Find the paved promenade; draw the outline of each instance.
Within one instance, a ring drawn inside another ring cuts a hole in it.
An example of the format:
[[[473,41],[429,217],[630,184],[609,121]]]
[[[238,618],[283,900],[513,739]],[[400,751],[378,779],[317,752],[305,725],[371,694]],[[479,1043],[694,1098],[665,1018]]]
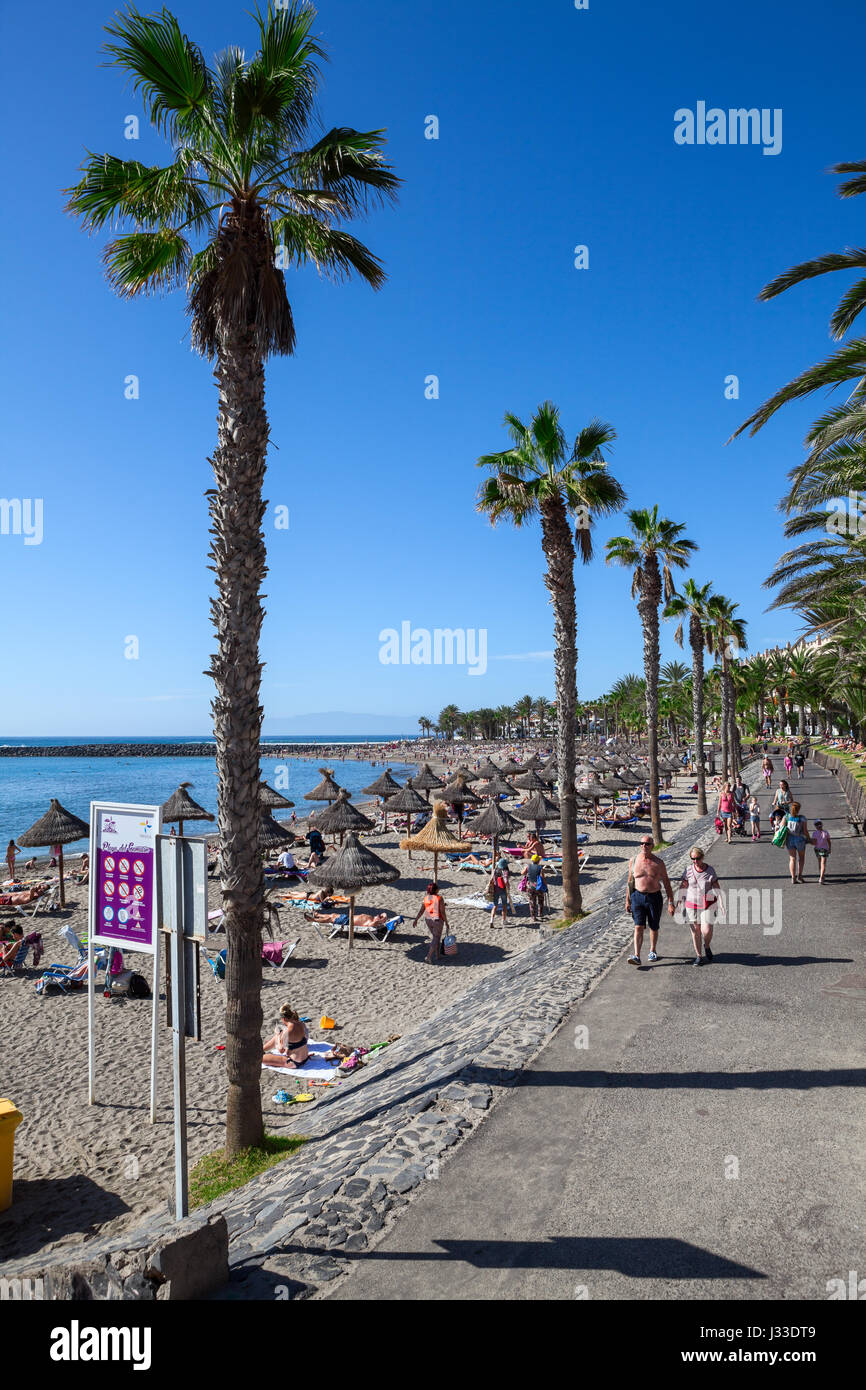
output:
[[[621,957],[567,1020],[481,1126],[417,1195],[381,1243],[351,1256],[351,1274],[332,1283],[326,1297],[362,1299],[827,1299],[827,1281],[866,1271],[863,1231],[866,971],[866,840],[851,837],[844,798],[833,776],[809,764],[804,782],[792,784],[810,824],[821,816],[834,841],[827,886],[818,887],[814,851],[808,847],[805,885],[790,885],[787,853],[769,843],[766,794],[761,792],[765,839],[718,842],[707,855],[727,890],[764,889],[762,920],[717,925],[714,963],[694,968],[688,929],[665,917],[658,964],[637,971]]]

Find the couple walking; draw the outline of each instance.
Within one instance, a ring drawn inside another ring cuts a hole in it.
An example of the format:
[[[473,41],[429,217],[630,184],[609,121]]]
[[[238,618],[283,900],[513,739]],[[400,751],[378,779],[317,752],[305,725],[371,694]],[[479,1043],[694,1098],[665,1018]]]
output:
[[[639,852],[629,863],[625,908],[635,923],[633,954],[628,957],[628,962],[640,968],[644,930],[648,926],[650,935],[649,963],[654,963],[660,959],[657,949],[663,902],[663,890],[667,897],[667,911],[673,917],[676,911],[675,896],[664,861],[653,853],[654,843],[652,836],[647,835],[642,838]],[[691,929],[695,957],[692,964],[699,966],[714,959],[711,945],[719,884],[714,868],[704,862],[703,850],[694,846],[689,853],[690,863],[680,879],[680,887],[684,892],[685,917]]]

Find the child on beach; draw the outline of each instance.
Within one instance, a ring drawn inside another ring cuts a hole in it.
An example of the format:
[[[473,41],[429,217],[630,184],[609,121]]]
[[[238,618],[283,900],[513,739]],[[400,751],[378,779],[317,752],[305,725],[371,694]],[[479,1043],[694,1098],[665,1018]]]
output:
[[[753,841],[760,840],[760,806],[757,797],[753,794],[748,803],[749,816]]]
[[[815,820],[811,839],[819,864],[819,883],[824,884],[828,857],[832,848],[830,835],[823,827],[822,820]]]

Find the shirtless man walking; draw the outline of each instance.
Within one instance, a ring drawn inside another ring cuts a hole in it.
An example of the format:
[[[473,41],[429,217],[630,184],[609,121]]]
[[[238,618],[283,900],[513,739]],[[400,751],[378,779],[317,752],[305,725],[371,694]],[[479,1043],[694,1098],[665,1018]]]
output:
[[[629,863],[628,882],[625,907],[632,916],[635,924],[633,953],[627,962],[640,967],[644,928],[648,924],[650,933],[650,946],[649,959],[651,963],[660,959],[656,951],[662,908],[662,887],[667,896],[669,914],[673,916],[675,911],[674,895],[665,864],[661,858],[653,854],[654,839],[650,834],[642,838],[639,852]]]

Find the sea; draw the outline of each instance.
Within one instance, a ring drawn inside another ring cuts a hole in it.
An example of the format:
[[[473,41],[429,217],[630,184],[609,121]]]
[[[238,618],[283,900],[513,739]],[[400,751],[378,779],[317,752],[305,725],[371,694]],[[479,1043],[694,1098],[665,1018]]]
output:
[[[57,798],[64,807],[88,823],[91,799],[144,805],[162,805],[183,781],[191,783],[190,794],[206,811],[217,814],[217,778],[215,761],[204,757],[185,757],[181,754],[169,757],[0,757],[0,836],[3,846],[29,828],[49,809],[50,798]],[[296,804],[299,819],[325,804],[305,802],[302,797],[319,783],[322,758],[310,757],[261,759],[261,776]],[[396,780],[402,783],[417,770],[413,766],[389,761],[386,748],[371,747],[369,760],[334,760],[335,780],[359,802],[362,788],[376,780],[386,765]],[[0,737],[0,746],[26,747],[71,746],[86,744],[195,744],[213,742],[213,734],[200,737],[135,736],[117,737],[92,736]],[[374,745],[411,741],[406,735],[277,736],[269,734],[262,742],[278,744]],[[184,826],[188,835],[214,833],[215,822],[190,822]],[[86,839],[65,846],[64,854],[87,850]],[[290,811],[278,811],[278,819],[288,818]],[[38,856],[46,851],[32,850]]]

